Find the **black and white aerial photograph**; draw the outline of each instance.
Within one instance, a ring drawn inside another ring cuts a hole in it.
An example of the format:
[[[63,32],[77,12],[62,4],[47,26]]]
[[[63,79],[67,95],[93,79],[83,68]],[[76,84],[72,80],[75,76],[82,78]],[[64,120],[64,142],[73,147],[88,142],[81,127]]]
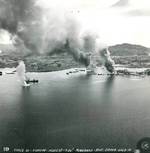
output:
[[[150,153],[150,0],[0,0],[0,152],[88,152],[117,152]]]

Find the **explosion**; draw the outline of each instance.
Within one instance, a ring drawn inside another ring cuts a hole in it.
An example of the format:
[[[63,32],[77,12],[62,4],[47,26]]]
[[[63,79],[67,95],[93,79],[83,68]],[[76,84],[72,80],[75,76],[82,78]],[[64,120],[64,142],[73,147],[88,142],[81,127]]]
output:
[[[97,35],[87,32],[81,35],[81,28],[79,23],[75,18],[75,17],[70,14],[59,12],[54,9],[45,9],[39,5],[38,0],[0,0],[0,28],[9,32],[11,36],[14,46],[25,52],[29,52],[32,54],[58,54],[62,52],[67,52],[73,56],[75,60],[88,67],[91,63],[93,59],[89,56],[98,51],[99,52],[99,56],[103,62],[102,62],[109,72],[113,73],[113,65],[109,53],[108,48],[103,50],[100,48],[96,48]]]
[[[113,68],[114,62],[111,58],[110,55],[110,53],[107,46],[104,48],[100,48],[98,51],[102,60],[102,66],[103,64],[106,68],[108,72],[113,73],[114,71],[114,66]]]

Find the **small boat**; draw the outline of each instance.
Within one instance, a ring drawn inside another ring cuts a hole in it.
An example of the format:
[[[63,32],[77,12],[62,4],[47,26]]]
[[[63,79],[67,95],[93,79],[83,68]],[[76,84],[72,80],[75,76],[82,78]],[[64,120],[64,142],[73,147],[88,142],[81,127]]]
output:
[[[40,81],[35,79],[32,80],[28,79],[30,80],[26,80],[26,82],[27,84],[32,83],[38,83]]]
[[[80,70],[81,72],[85,72],[87,70]]]

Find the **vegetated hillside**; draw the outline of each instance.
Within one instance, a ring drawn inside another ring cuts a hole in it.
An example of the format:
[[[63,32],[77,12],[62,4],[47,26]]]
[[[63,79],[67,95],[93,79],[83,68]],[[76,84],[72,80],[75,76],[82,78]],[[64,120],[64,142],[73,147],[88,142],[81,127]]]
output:
[[[61,70],[71,68],[80,67],[84,67],[84,65],[74,60],[73,56],[69,54],[65,51],[59,52],[56,54],[39,55],[27,54],[27,51],[22,47],[18,48],[11,45],[1,45],[0,43],[0,49],[3,53],[0,53],[0,68],[11,67],[16,67],[19,59],[23,59],[25,62],[27,71],[39,72],[43,72]],[[110,46],[109,49],[111,53],[111,55],[116,64],[121,64],[125,65],[129,67],[150,67],[150,56],[148,56],[150,53],[150,49],[139,45],[125,44],[119,44],[121,45]]]
[[[140,45],[137,45],[125,43],[123,44],[119,44],[114,46],[110,46],[109,49],[112,56],[137,56],[135,55],[139,56],[144,55],[149,55],[150,53],[150,48],[145,47]]]

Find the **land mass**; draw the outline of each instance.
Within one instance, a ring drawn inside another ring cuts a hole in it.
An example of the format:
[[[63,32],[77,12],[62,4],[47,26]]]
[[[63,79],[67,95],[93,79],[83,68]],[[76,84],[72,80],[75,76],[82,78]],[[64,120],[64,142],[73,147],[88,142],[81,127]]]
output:
[[[11,67],[16,67],[19,59],[23,59],[24,60],[27,67],[27,71],[30,72],[34,71],[35,72],[45,72],[61,70],[69,68],[80,67],[85,67],[76,61],[74,59],[71,55],[66,52],[62,52],[58,54],[48,55],[44,55],[28,54],[28,57],[25,53],[27,52],[22,49],[17,49],[12,45],[4,45],[0,44],[0,52],[1,50],[0,57],[0,68]],[[114,60],[116,64],[120,64],[125,66],[128,67],[139,67],[139,68],[143,67],[150,68],[150,48],[138,45],[123,43],[125,44],[114,45],[116,46],[110,46],[109,48],[111,55],[112,59]]]

